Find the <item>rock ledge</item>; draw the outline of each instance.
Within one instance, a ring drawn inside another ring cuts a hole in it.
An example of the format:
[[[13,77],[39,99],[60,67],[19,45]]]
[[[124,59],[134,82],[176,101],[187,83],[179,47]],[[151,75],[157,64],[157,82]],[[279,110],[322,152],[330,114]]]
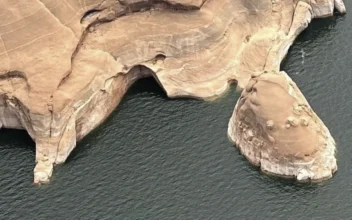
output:
[[[301,181],[329,178],[336,169],[335,144],[328,130],[311,108],[297,87],[285,73],[280,71],[280,64],[294,40],[308,25],[312,18],[331,16],[335,8],[342,13],[347,12],[342,0],[135,0],[38,0],[16,1],[0,0],[0,61],[0,127],[26,130],[36,143],[36,165],[34,169],[34,182],[38,184],[49,182],[55,165],[64,163],[78,141],[99,125],[116,107],[131,84],[140,78],[150,76],[154,77],[169,97],[190,97],[207,100],[217,98],[226,91],[230,83],[236,82],[239,89],[244,89],[230,122],[228,134],[232,141],[237,144],[245,156],[264,171],[280,175],[296,177]]]

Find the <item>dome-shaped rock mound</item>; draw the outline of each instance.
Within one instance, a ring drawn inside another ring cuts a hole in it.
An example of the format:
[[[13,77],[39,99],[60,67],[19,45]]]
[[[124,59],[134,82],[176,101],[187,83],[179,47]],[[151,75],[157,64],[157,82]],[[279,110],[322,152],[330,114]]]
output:
[[[281,176],[290,177],[294,177],[301,181],[318,181],[332,177],[333,172],[337,171],[337,166],[335,156],[335,143],[328,130],[312,110],[295,84],[284,72],[279,73],[264,73],[251,79],[244,90],[236,106],[232,119],[230,120],[228,134],[232,141],[237,145],[248,160],[255,165],[260,166],[262,171]]]

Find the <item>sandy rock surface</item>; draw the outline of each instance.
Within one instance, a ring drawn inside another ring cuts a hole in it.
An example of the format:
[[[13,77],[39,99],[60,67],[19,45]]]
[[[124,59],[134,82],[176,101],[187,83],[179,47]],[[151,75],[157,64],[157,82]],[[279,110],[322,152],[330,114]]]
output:
[[[328,130],[315,114],[297,87],[285,73],[280,71],[280,64],[297,35],[302,32],[313,18],[331,16],[335,8],[342,13],[346,12],[342,0],[108,0],[30,0],[24,1],[0,0],[0,127],[26,129],[36,144],[36,166],[34,170],[34,183],[45,183],[49,181],[55,164],[63,163],[74,148],[77,142],[103,121],[119,103],[129,86],[139,78],[153,76],[163,88],[169,97],[191,97],[208,100],[216,98],[226,91],[230,83],[236,82],[240,89],[245,88],[230,121],[228,134],[250,161],[259,166],[265,171],[279,175],[294,177],[300,180],[317,180],[329,178],[336,169],[335,144]]]

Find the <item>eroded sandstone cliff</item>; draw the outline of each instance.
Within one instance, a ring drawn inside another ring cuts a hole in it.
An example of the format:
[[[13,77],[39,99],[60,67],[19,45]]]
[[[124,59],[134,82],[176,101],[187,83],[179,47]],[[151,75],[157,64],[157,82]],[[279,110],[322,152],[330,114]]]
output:
[[[202,99],[213,99],[225,92],[231,82],[236,82],[239,88],[245,88],[229,124],[228,135],[252,163],[261,166],[262,170],[280,175],[296,177],[300,180],[318,180],[330,177],[336,169],[335,144],[328,130],[315,114],[295,84],[285,73],[279,71],[280,64],[297,35],[306,28],[312,18],[332,15],[335,7],[341,13],[346,12],[342,0],[112,0],[30,0],[26,1],[10,0],[0,0],[0,125],[7,128],[26,129],[36,144],[36,165],[34,171],[34,183],[45,183],[49,181],[54,165],[63,163],[74,148],[77,142],[103,121],[117,105],[128,88],[134,81],[142,77],[152,76],[158,81],[169,97],[192,97]]]

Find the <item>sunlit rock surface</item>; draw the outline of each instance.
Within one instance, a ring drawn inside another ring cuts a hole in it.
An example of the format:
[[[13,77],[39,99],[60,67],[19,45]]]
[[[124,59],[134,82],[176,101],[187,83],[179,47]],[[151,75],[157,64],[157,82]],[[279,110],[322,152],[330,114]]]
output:
[[[334,154],[335,144],[328,130],[311,109],[297,87],[285,73],[279,71],[280,64],[297,35],[306,28],[312,18],[330,16],[335,8],[342,13],[346,12],[342,0],[325,0],[309,1],[287,0],[89,0],[30,0],[26,1],[0,0],[0,105],[0,125],[7,128],[26,129],[36,144],[36,165],[34,171],[34,183],[45,183],[49,181],[55,164],[63,163],[74,148],[77,142],[103,121],[118,104],[130,85],[139,78],[153,76],[170,97],[192,97],[202,99],[214,99],[226,91],[230,83],[236,82],[239,88],[244,90],[229,125],[229,137],[238,145],[245,156],[253,163],[261,166],[262,170],[279,175],[296,177],[300,180],[315,180],[329,178],[337,168]]]
[[[313,111],[296,85],[284,72],[277,72],[275,73],[264,73],[257,77],[252,78],[243,92],[237,104],[229,125],[228,133],[232,141],[234,141],[248,160],[255,165],[260,166],[261,170],[268,173],[289,177],[295,177],[300,181],[319,181],[325,179],[330,178],[337,169],[335,154],[335,143],[328,130],[318,117]]]

